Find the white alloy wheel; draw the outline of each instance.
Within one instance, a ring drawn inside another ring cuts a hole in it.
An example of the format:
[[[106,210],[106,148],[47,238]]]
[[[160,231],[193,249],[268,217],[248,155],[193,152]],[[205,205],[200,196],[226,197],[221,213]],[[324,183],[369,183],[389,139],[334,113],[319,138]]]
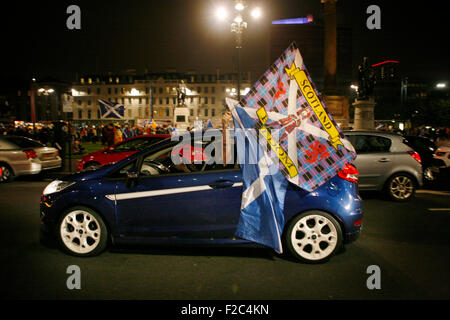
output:
[[[63,215],[60,221],[59,228],[59,238],[64,249],[70,253],[79,256],[93,256],[103,251],[106,246],[107,230],[100,216],[91,210],[86,208],[74,208]]]
[[[314,263],[322,262],[328,260],[337,250],[340,246],[342,241],[342,232],[339,225],[333,217],[325,212],[316,211],[312,211],[303,214],[294,219],[288,229],[287,238],[289,248],[294,255],[301,260]]]

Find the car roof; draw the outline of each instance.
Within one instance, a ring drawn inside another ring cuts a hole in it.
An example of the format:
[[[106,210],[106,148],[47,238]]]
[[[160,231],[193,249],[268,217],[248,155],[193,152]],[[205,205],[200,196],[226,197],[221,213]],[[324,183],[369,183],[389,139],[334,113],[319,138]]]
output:
[[[392,132],[383,131],[373,130],[344,130],[343,133],[346,134],[363,134],[380,135],[396,137],[403,137],[402,135]]]

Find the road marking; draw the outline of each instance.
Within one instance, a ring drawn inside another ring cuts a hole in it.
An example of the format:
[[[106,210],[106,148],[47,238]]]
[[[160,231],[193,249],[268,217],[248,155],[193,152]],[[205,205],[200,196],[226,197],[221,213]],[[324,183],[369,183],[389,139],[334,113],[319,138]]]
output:
[[[444,211],[449,211],[450,213],[450,208],[429,208],[426,210],[439,212]]]
[[[416,193],[421,194],[425,194],[442,195],[450,195],[450,192],[448,191],[442,191],[426,190],[417,190]]]

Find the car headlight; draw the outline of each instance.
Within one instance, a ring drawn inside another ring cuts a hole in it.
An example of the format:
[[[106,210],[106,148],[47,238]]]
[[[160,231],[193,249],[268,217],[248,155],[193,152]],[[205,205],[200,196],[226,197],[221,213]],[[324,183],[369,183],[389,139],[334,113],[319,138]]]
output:
[[[43,192],[43,195],[47,195],[52,193],[59,192],[68,187],[76,183],[72,181],[66,181],[56,180],[47,185]]]

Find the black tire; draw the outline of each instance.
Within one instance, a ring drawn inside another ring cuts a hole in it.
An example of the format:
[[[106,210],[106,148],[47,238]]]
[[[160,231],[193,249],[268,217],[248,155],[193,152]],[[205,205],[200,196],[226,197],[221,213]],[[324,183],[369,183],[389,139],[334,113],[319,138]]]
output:
[[[14,172],[13,171],[9,165],[5,163],[0,163],[0,169],[1,173],[0,178],[0,182],[12,182],[15,178]]]
[[[341,251],[343,240],[342,230],[335,218],[326,212],[314,210],[305,212],[293,218],[289,223],[284,234],[284,242],[290,253],[293,257],[303,262],[313,264],[327,262],[335,253]]]
[[[416,183],[414,178],[410,175],[406,173],[397,173],[390,177],[386,183],[385,189],[385,193],[388,198],[389,199],[394,201],[401,202],[407,201],[414,197],[416,189]]]
[[[66,210],[61,216],[58,222],[55,232],[60,246],[63,251],[71,255],[81,257],[90,257],[98,255],[104,251],[108,244],[108,230],[102,217],[96,212],[88,207],[78,206]]]

